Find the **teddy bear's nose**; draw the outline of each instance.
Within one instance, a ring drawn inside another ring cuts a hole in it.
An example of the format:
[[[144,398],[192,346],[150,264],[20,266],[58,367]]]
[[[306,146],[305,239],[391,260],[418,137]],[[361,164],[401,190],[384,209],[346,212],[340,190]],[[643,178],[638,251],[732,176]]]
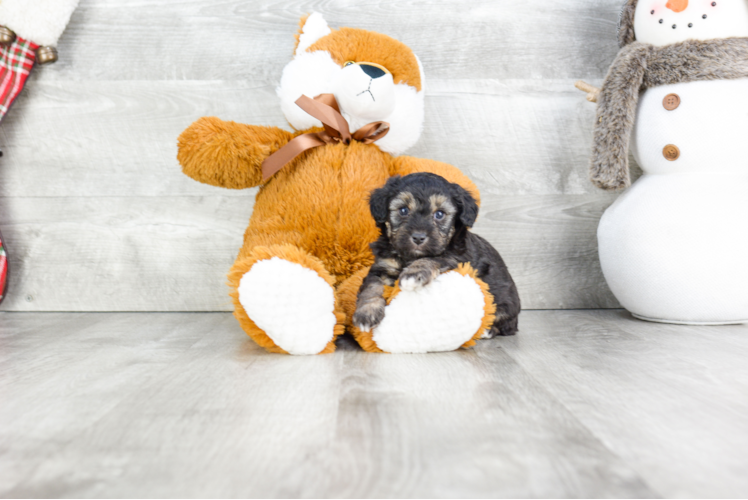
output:
[[[367,64],[360,64],[361,69],[369,76],[374,79],[378,78],[387,74],[383,70],[375,66]]]
[[[666,9],[667,8],[677,13],[684,11],[688,6],[688,0],[669,0],[666,5]]]

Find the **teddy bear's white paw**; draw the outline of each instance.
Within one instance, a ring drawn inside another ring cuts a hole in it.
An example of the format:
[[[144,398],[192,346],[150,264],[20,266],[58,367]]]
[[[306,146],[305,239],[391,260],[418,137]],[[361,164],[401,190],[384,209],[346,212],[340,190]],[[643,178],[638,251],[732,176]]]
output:
[[[333,288],[315,272],[296,263],[274,257],[268,260],[258,261],[242,278],[238,288],[239,300],[250,318],[280,347],[292,355],[308,355],[317,354],[323,350],[333,337],[336,318],[334,313],[335,297]]]
[[[485,299],[479,284],[473,278],[454,272],[449,272],[438,276],[431,284],[408,291],[404,289],[401,282],[401,292],[395,296],[385,310],[385,316],[381,324],[374,329],[373,339],[379,348],[389,353],[419,353],[452,351],[457,349],[472,338],[481,327],[484,316]]]

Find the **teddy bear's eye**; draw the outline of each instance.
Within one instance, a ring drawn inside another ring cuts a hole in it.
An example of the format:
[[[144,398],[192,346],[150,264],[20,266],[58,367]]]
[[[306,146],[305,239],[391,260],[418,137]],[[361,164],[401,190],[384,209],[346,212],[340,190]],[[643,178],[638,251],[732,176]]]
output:
[[[434,213],[434,217],[436,220],[440,220],[444,219],[445,215],[445,214],[443,211],[439,210]]]
[[[403,207],[399,209],[399,212],[401,216],[406,216],[409,214],[409,210],[407,207]]]
[[[355,64],[355,62],[353,61],[347,61],[344,63],[344,67],[345,67]]]

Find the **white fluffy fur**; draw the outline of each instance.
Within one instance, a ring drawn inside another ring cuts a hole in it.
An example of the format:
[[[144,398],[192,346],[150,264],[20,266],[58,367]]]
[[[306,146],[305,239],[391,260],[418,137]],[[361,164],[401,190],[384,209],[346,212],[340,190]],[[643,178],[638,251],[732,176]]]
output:
[[[0,5],[0,25],[5,26],[14,31],[18,36],[44,46],[55,46],[58,40],[68,23],[72,13],[78,5],[79,0],[1,0]]]
[[[364,90],[357,79],[342,78],[344,69],[332,60],[328,53],[319,51],[311,52],[298,50],[292,61],[284,68],[277,94],[281,101],[281,107],[290,125],[298,131],[322,125],[298,107],[295,102],[302,94],[313,97],[323,93],[331,93],[338,96],[345,92],[356,94]],[[417,92],[415,88],[404,84],[392,85],[394,104],[394,111],[373,119],[371,109],[365,108],[366,112],[360,111],[366,116],[357,116],[354,110],[346,109],[340,101],[342,115],[348,120],[352,132],[373,121],[387,121],[390,125],[390,130],[387,136],[375,143],[382,150],[395,155],[403,153],[417,142],[422,131],[424,116],[424,91]],[[313,13],[304,27],[305,34],[310,21],[314,17],[310,31],[309,40],[323,33],[322,24],[327,25],[318,13]],[[341,82],[348,83],[356,88],[340,88]],[[423,70],[418,60],[422,83],[424,80]],[[378,79],[377,85],[385,85],[385,79]],[[302,34],[302,42],[308,40]],[[318,37],[306,46],[307,49]],[[347,71],[356,70],[349,67]]]
[[[334,313],[335,298],[333,289],[315,272],[298,264],[275,257],[258,262],[242,277],[238,290],[240,302],[251,319],[279,346],[291,354],[298,355],[311,355],[320,353],[333,337],[336,320]]]
[[[375,143],[381,150],[394,155],[403,154],[418,141],[422,132],[424,116],[424,91],[418,92],[414,87],[404,84],[394,85],[394,93],[395,105],[393,113],[381,120],[390,123],[390,131],[386,136]],[[353,131],[370,122],[348,114],[343,110],[343,115],[349,122]]]
[[[299,54],[284,68],[277,94],[281,102],[281,108],[287,120],[294,129],[303,130],[313,127],[321,127],[322,125],[320,121],[312,117],[295,104],[296,100],[303,94],[311,98],[323,93],[332,93],[330,82],[341,68],[331,57],[328,52],[316,51],[317,52]]]
[[[370,122],[379,121],[391,115],[395,108],[394,82],[391,74],[385,74],[378,78],[373,78],[366,74],[360,65],[353,64],[345,67],[337,73],[333,86],[336,99],[341,109],[345,110],[346,114],[359,120]],[[354,130],[359,127],[354,126]]]
[[[402,290],[386,308],[385,317],[381,324],[374,330],[373,339],[379,348],[389,353],[419,353],[453,351],[471,339],[480,328],[484,315],[484,296],[479,285],[473,278],[454,272],[450,272],[441,275],[429,285],[408,291]]]
[[[666,7],[666,2],[662,0],[639,0],[635,14],[634,25],[637,40],[644,43],[661,46],[684,41],[688,39],[706,40],[715,38],[742,37],[748,36],[748,0],[718,0],[715,6],[711,5],[714,0],[690,0],[688,7],[681,12],[677,13]],[[702,15],[707,15],[707,19],[703,19]]]
[[[331,30],[321,14],[315,12],[308,17],[302,29],[299,39],[299,43],[296,50],[296,54],[300,54],[304,52],[317,41],[323,37],[331,33]]]

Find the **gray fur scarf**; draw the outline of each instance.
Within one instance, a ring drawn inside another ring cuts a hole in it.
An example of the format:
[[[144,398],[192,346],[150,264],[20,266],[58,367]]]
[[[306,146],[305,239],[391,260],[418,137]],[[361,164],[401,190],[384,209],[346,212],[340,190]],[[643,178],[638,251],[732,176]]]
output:
[[[691,40],[662,47],[658,47],[638,42],[632,42],[622,48],[605,78],[598,101],[590,176],[593,183],[602,189],[611,190],[623,189],[631,184],[628,160],[628,153],[631,133],[635,122],[636,112],[640,92],[656,86],[695,81],[748,78],[748,38],[729,38],[704,41]]]

